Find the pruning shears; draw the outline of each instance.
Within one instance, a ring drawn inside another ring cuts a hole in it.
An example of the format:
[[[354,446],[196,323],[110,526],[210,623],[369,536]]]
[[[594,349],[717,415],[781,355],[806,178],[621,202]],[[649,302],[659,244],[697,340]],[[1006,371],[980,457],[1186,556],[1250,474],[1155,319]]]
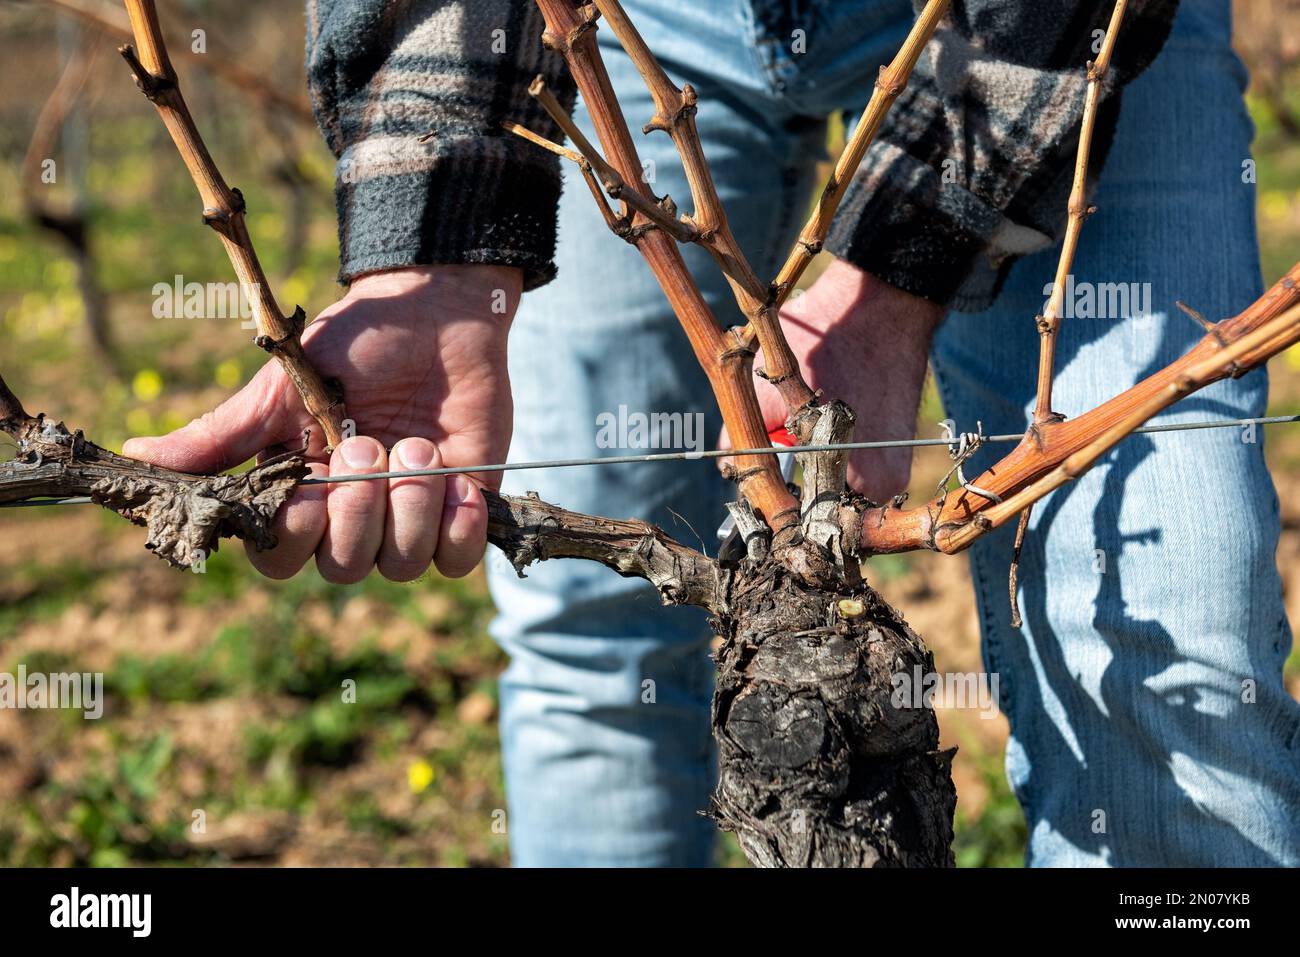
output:
[[[729,514],[718,528],[717,535],[720,542],[718,561],[725,564],[732,564],[737,562],[747,554],[747,548],[733,517]],[[768,437],[773,446],[786,448],[797,445],[796,438],[783,426],[768,431]],[[785,482],[789,484],[793,482],[795,463],[795,453],[786,452],[779,454],[781,473]]]

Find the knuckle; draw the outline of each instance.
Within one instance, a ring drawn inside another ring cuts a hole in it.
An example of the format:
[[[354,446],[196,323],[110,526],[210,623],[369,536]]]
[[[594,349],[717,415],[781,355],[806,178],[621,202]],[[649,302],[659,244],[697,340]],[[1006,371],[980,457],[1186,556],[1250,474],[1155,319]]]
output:
[[[225,444],[221,436],[221,423],[216,410],[209,410],[193,420],[186,426],[185,431],[192,433],[192,437],[202,446],[202,452],[207,456],[225,460]]]
[[[292,555],[279,548],[274,548],[261,551],[248,547],[246,551],[250,563],[259,574],[271,580],[282,581],[291,578],[298,573],[306,562],[306,555]]]
[[[357,584],[365,578],[369,571],[369,567],[363,567],[359,564],[341,563],[329,556],[318,554],[316,563],[318,572],[325,581],[331,584],[342,585],[348,585]]]
[[[376,566],[380,573],[385,579],[395,582],[410,582],[418,579],[427,572],[430,565],[430,560],[420,561],[402,557],[382,557]]]
[[[258,568],[262,575],[272,580],[281,581],[293,578],[301,569],[306,561],[283,563],[273,563]]]
[[[435,562],[440,574],[447,578],[455,579],[465,577],[477,566],[482,556],[482,550],[467,544],[465,545],[454,545],[444,551],[440,550]]]
[[[441,576],[448,579],[457,579],[465,577],[471,569],[467,568],[462,569],[460,566],[449,561],[443,560],[435,563],[438,571]]]

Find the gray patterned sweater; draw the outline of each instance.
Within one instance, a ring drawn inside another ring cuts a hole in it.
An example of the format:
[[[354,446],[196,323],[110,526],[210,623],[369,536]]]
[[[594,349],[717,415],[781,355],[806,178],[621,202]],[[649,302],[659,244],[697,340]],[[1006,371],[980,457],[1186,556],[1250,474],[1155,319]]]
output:
[[[570,106],[575,96],[561,59],[541,46],[542,17],[530,0],[307,0],[308,79],[317,120],[337,159],[337,197],[342,281],[370,271],[419,264],[496,263],[522,267],[528,289],[553,279],[559,160],[502,130],[503,121],[514,121],[558,141],[561,134],[525,90],[539,72]],[[887,118],[836,218],[827,249],[894,285],[931,300],[970,310],[990,305],[1015,257],[1049,244],[1063,226],[1086,83],[1084,69],[1113,6],[1112,0],[954,0],[950,13]],[[1092,175],[1100,170],[1114,130],[1122,88],[1150,63],[1168,35],[1179,0],[1131,0],[1107,80],[1094,141]]]

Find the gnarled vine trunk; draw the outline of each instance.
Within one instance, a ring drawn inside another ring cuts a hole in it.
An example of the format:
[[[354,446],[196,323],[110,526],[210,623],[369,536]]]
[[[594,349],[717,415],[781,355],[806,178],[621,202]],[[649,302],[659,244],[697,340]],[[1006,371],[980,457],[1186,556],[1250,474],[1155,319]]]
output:
[[[803,584],[778,562],[743,562],[727,590],[728,610],[715,620],[722,641],[713,706],[713,728],[719,755],[719,776],[711,814],[723,828],[734,831],[751,863],[766,866],[951,866],[955,791],[949,771],[954,750],[940,751],[937,719],[931,709],[896,706],[891,676],[934,667],[931,653],[893,608],[863,582],[835,593]]]
[[[712,722],[719,755],[719,777],[709,813],[725,829],[734,831],[749,860],[759,866],[950,866],[953,862],[951,847],[956,794],[949,771],[954,750],[940,751],[937,718],[931,708],[898,706],[894,699],[894,675],[933,670],[933,657],[902,617],[858,576],[856,560],[842,573],[830,570],[829,553],[817,565],[829,577],[814,585],[772,554],[772,536],[743,505],[732,506],[750,554],[735,564],[717,562],[673,540],[654,525],[574,514],[531,497],[491,496],[489,539],[504,551],[521,574],[532,561],[578,557],[598,561],[622,575],[647,579],[668,605],[694,605],[708,609],[720,640]],[[852,495],[827,496],[818,522],[855,531],[867,502]],[[842,468],[805,468],[805,502],[818,481],[842,482]],[[832,404],[821,421],[849,429],[853,421],[841,404]]]

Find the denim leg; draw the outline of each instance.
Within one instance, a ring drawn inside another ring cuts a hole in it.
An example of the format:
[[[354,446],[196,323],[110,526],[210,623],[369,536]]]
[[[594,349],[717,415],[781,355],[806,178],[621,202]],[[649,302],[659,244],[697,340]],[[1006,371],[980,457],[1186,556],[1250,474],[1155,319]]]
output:
[[[692,609],[663,609],[651,587],[595,564],[574,560],[539,563],[520,580],[500,554],[493,551],[487,573],[499,614],[490,630],[512,659],[501,681],[501,724],[512,855],[515,865],[709,865],[715,826],[702,816],[714,781],[708,709],[713,675],[705,617]],[[713,448],[721,423],[707,382],[662,293],[638,253],[607,231],[584,184],[569,169],[560,211],[559,278],[524,298],[509,344],[516,417],[512,460],[618,455],[620,448],[597,448],[597,415],[628,412],[704,413],[704,443]],[[629,12],[677,80],[690,80],[701,93],[699,127],[736,235],[745,249],[763,251],[762,271],[768,274],[804,208],[818,140],[765,124],[768,113],[753,97],[751,49],[742,41],[743,20],[731,5],[628,4]],[[588,513],[649,519],[683,541],[713,552],[727,487],[709,460],[511,473],[504,484],[511,494],[535,489],[547,501]],[[641,80],[605,28],[598,34],[618,97],[634,131],[654,112]],[[653,189],[690,209],[689,192],[668,136],[659,133],[636,139],[643,160],[653,164]],[[738,320],[725,282],[704,252],[691,246],[683,252],[720,321]],[[595,143],[588,115],[580,105],[575,118]]]
[[[1034,509],[1020,570],[1023,629],[1011,628],[1006,586],[1012,529],[983,538],[971,553],[987,669],[1000,675],[1002,706],[1012,724],[1006,772],[1029,820],[1029,864],[1060,866],[1231,866],[1300,864],[1300,709],[1282,685],[1282,666],[1291,644],[1274,557],[1279,533],[1278,501],[1263,458],[1262,432],[1234,429],[1132,436],[1079,480],[1052,494]],[[1215,319],[1237,313],[1260,293],[1253,190],[1241,177],[1252,133],[1241,99],[1244,71],[1228,49],[1228,0],[1185,0],[1169,46],[1126,94],[1118,133],[1074,267],[1076,283],[1150,283],[1150,316],[1135,316],[1134,302],[1103,318],[1064,318],[1053,406],[1068,417],[1083,412],[1184,353],[1201,333],[1172,306],[1180,298]],[[1022,431],[1030,413],[1037,346],[1033,320],[1044,304],[1058,253],[1054,250],[1022,260],[992,312],[950,316],[937,339],[933,363],[948,412],[966,429],[979,417],[991,432]],[[1205,389],[1157,418],[1160,423],[1263,415],[1268,394],[1265,371]],[[986,449],[968,476],[993,460]]]

